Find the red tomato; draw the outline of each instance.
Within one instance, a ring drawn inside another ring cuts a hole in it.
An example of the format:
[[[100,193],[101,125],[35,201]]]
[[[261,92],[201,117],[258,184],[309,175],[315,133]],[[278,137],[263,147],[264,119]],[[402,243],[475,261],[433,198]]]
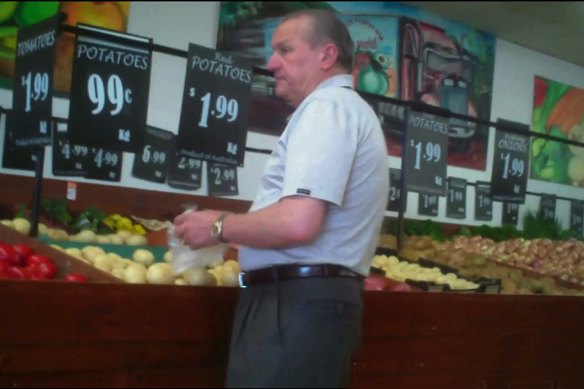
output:
[[[67,275],[63,278],[67,281],[74,282],[85,282],[87,281],[87,277],[85,275],[78,273],[71,273]]]
[[[23,280],[29,279],[31,277],[31,273],[30,269],[26,268],[18,267],[14,266],[16,267],[11,267],[7,269],[8,278],[12,279]]]
[[[36,269],[40,270],[39,271],[38,275],[47,279],[52,279],[56,276],[57,272],[57,268],[51,259],[42,255],[36,254],[31,254],[26,260],[27,268]]]
[[[25,266],[26,264],[26,260],[30,255],[34,254],[34,250],[29,246],[25,244],[16,244],[12,246],[19,258],[20,266]]]
[[[0,262],[3,262],[10,266],[19,266],[20,264],[18,255],[14,248],[10,244],[4,243],[0,243]]]
[[[7,270],[11,267],[9,265],[3,262],[0,262],[0,279],[5,279],[9,278],[9,270]]]

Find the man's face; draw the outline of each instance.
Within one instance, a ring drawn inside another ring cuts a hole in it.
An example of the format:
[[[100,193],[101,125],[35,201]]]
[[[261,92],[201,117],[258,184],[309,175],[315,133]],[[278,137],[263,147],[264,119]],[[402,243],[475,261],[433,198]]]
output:
[[[308,17],[300,17],[283,22],[276,30],[272,38],[272,45],[273,53],[267,64],[268,70],[273,71],[276,81],[275,94],[295,106],[299,105],[305,97],[313,91],[323,79],[320,64],[322,57],[322,49],[319,45],[312,49],[305,39],[305,35],[310,21]]]

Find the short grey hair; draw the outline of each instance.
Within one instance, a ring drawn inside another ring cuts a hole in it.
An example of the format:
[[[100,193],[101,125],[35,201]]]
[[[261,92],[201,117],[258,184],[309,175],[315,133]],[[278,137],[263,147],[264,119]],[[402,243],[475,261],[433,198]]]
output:
[[[331,42],[337,46],[339,54],[336,63],[347,72],[351,71],[353,63],[353,58],[354,44],[346,25],[341,21],[337,15],[330,11],[323,9],[306,9],[293,12],[288,14],[282,19],[281,23],[293,19],[304,17],[309,17],[311,21],[310,28],[306,35],[306,39],[310,46],[314,48],[318,45]]]

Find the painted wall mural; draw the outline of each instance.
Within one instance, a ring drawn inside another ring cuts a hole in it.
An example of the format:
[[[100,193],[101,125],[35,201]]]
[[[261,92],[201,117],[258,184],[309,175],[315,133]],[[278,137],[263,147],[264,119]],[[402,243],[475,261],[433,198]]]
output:
[[[78,23],[88,24],[113,30],[126,32],[130,1],[83,2],[71,1],[58,2],[54,1],[39,2],[35,1],[7,1],[0,3],[0,87],[12,89],[12,80],[14,73],[14,62],[18,28],[36,23],[53,15],[60,11],[67,14],[66,24],[74,26]],[[55,61],[54,86],[55,92],[69,93],[70,88],[73,52],[74,46],[74,34],[62,33],[57,41]]]
[[[489,120],[490,114],[496,38],[491,35],[418,9],[394,2],[221,2],[217,49],[235,53],[251,60],[255,66],[264,68],[271,54],[270,43],[273,32],[282,16],[297,9],[309,8],[326,8],[338,13],[347,26],[356,45],[353,71],[354,85],[357,90],[383,96],[405,100],[413,100],[449,109],[453,112]],[[449,164],[472,169],[485,170],[489,128],[451,118],[449,138]],[[273,81],[268,77],[257,76],[254,82],[254,99],[250,121],[250,130],[278,134],[282,131],[285,119],[293,110],[273,97]],[[393,104],[388,104],[382,109],[386,115],[383,125],[390,155],[401,156],[402,124],[403,112]]]
[[[534,94],[532,120],[533,131],[547,134],[566,139],[584,142],[584,90],[535,75],[534,82]],[[531,148],[530,178],[537,180],[569,185],[584,187],[584,148],[541,138],[533,138]]]

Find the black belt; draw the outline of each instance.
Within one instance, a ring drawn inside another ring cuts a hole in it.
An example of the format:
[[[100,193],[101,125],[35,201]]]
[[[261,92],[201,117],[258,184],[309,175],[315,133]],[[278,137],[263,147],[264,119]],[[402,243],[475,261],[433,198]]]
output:
[[[287,280],[308,277],[339,277],[362,278],[364,277],[343,266],[330,264],[325,264],[305,265],[296,264],[292,265],[281,265],[239,273],[239,283],[241,287],[246,287],[261,284],[276,282],[280,280]]]

